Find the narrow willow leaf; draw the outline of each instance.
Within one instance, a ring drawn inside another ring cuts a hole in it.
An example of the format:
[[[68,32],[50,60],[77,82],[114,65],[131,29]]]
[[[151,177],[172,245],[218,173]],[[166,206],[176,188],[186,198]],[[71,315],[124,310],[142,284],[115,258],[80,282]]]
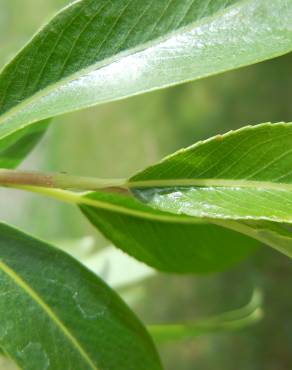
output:
[[[177,216],[167,213],[158,211],[139,202],[133,198],[122,194],[113,193],[95,192],[82,197],[76,200],[82,211],[91,222],[95,226],[114,244],[133,257],[163,271],[183,273],[192,272],[199,273],[223,270],[250,254],[258,245],[256,241],[238,233],[219,226],[197,222],[191,217]]]
[[[174,324],[154,325],[148,326],[148,329],[157,344],[163,344],[171,341],[188,340],[200,336],[217,332],[221,332],[232,331],[242,329],[250,325],[253,325],[261,320],[263,316],[263,312],[261,308],[262,302],[262,296],[260,291],[256,290],[255,291],[249,303],[243,307],[236,310],[224,313],[217,316],[182,324]]]
[[[97,277],[65,253],[8,226],[0,223],[0,312],[0,347],[24,370],[62,370],[66,369],[91,370],[134,370],[138,369],[149,370],[160,370],[161,366],[151,339],[139,321],[114,292]]]
[[[63,10],[28,43],[20,53],[3,69],[0,80],[0,138],[7,136],[28,124],[67,112],[109,101],[203,77],[254,63],[290,52],[292,48],[292,0],[276,0],[272,1],[260,0],[214,0],[210,2],[198,0],[165,0],[153,1],[131,0],[80,0],[74,2]]]
[[[34,147],[42,137],[48,126],[48,121],[43,121],[37,125],[33,125],[20,130],[0,140],[0,168],[15,168],[26,156]]]
[[[192,216],[242,233],[265,243],[292,258],[292,234],[291,230],[292,214],[292,123],[279,123],[277,124],[264,124],[252,127],[248,127],[200,142],[189,148],[180,151],[131,178],[128,184],[132,187],[140,187],[133,192],[139,199],[155,208],[176,214]]]
[[[231,220],[260,221],[264,220],[282,223],[292,223],[292,123],[279,123],[277,124],[263,124],[256,126],[250,126],[200,142],[189,148],[180,151],[133,177],[130,181],[130,186],[141,188],[134,193],[143,201],[156,208],[177,214],[182,214],[202,218],[225,220]]]

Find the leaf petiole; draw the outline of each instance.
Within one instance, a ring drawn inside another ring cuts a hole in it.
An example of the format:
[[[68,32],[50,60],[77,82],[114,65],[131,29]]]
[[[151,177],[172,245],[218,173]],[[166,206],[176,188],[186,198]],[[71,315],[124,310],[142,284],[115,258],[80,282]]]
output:
[[[33,171],[24,171],[14,170],[0,169],[0,185],[5,186],[13,186],[11,187],[22,185],[27,186],[31,186],[60,189],[83,190],[95,190],[112,187],[125,187],[126,181],[125,179],[103,179],[92,177],[75,176],[64,173],[48,173]]]

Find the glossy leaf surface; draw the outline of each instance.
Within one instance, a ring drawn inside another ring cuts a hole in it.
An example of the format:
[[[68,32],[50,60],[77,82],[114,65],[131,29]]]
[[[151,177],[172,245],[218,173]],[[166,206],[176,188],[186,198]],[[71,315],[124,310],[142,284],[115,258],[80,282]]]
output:
[[[166,0],[154,1],[132,0],[83,0],[74,2],[62,11],[45,26],[3,70],[0,79],[0,138],[6,137],[26,125],[70,111],[187,81],[203,77],[253,63],[287,53],[292,50],[292,0],[277,0],[270,2],[263,0],[216,0],[209,2],[198,0]]]
[[[143,201],[156,208],[177,214],[183,214],[196,217],[226,220],[265,220],[283,223],[292,223],[292,123],[280,123],[278,124],[264,124],[256,126],[250,126],[200,142],[191,147],[180,151],[170,156],[158,164],[148,168],[130,180],[131,186],[146,187],[135,192]]]
[[[219,226],[196,222],[191,217],[177,216],[168,213],[160,212],[146,206],[129,196],[113,193],[94,192],[89,194],[85,197],[81,197],[78,201],[83,212],[91,222],[95,226],[111,241],[118,247],[135,258],[163,271],[183,273],[190,272],[200,273],[223,270],[250,254],[258,245],[256,241],[238,233]]]
[[[0,305],[0,325],[1,329],[0,344],[7,354],[24,370],[62,370],[67,369],[90,370],[134,370],[138,369],[153,370],[161,370],[159,359],[150,337],[142,325],[116,294],[96,276],[65,253],[6,225],[0,223],[0,281],[1,298]]]

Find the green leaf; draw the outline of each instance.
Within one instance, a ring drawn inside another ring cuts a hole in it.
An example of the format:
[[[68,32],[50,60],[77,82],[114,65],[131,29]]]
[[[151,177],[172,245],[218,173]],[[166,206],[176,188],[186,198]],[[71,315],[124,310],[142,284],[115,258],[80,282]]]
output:
[[[165,0],[153,1],[131,0],[83,0],[74,2],[59,13],[41,30],[3,70],[0,79],[0,139],[34,122],[99,103],[110,101],[222,72],[261,61],[290,52],[292,48],[292,0],[275,0],[271,2],[264,0],[215,0],[208,2],[197,0]]]
[[[182,273],[194,272],[201,273],[224,270],[250,254],[258,245],[256,241],[238,233],[216,225],[211,225],[197,221],[190,217],[180,216],[158,211],[139,202],[129,196],[115,193],[95,192],[82,197],[77,196],[76,203],[79,203],[81,209],[86,216],[104,235],[108,239],[114,244],[130,255],[143,262],[162,271]]]
[[[277,124],[264,124],[256,126],[248,126],[236,131],[232,131],[224,135],[220,135],[180,151],[168,157],[158,164],[148,168],[130,180],[130,185],[143,188],[135,192],[141,200],[156,208],[177,214],[183,214],[204,219],[272,221],[282,223],[292,223],[292,123],[279,123]]]
[[[13,168],[17,167],[20,163],[39,141],[45,132],[48,126],[48,120],[41,122],[37,125],[33,125],[20,130],[0,140],[0,168]]]
[[[292,257],[292,234],[290,225],[292,221],[292,139],[292,123],[279,123],[277,124],[264,124],[256,126],[250,126],[200,142],[191,147],[180,151],[168,157],[158,164],[148,168],[130,179],[129,185],[133,187],[141,187],[133,192],[142,201],[155,208],[176,214],[192,216],[248,235]]]
[[[8,226],[0,223],[0,296],[0,347],[24,370],[62,370],[67,369],[90,370],[138,370],[160,370],[161,366],[151,339],[142,325],[116,294],[95,275],[65,253]]]
[[[175,324],[153,325],[148,326],[148,329],[157,344],[163,344],[171,341],[188,340],[200,336],[217,332],[221,332],[232,331],[242,329],[250,325],[253,325],[261,320],[263,316],[262,305],[262,295],[259,290],[255,290],[251,299],[246,305],[236,310],[231,311],[212,317],[182,324]]]

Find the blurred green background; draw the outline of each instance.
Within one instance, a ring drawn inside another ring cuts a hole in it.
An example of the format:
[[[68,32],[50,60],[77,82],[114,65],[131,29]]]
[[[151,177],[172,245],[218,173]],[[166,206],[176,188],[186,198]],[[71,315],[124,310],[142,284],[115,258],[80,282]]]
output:
[[[55,119],[47,134],[30,156],[22,163],[22,168],[51,171],[64,171],[74,174],[104,177],[124,177],[176,150],[204,138],[249,124],[292,120],[291,88],[292,84],[292,54],[280,58],[226,74],[90,109]],[[234,333],[218,333],[186,341],[164,345],[159,348],[166,370],[292,370],[292,262],[267,247],[263,247],[246,261],[224,273],[202,276],[182,276],[156,274],[126,290],[120,290],[131,306],[145,323],[182,322],[199,318],[233,309],[247,302],[255,285],[264,292],[264,319],[256,325]],[[0,215],[2,219],[42,238],[53,242],[68,249],[75,255],[88,258],[109,244],[82,216],[77,209],[38,196],[14,191],[0,190]],[[13,55],[54,12],[69,1],[63,0],[0,0],[0,62],[3,66]],[[114,269],[117,279],[125,279],[128,271],[124,263],[118,261],[112,267],[105,258],[104,265],[97,263],[96,270],[100,269],[100,274],[109,280],[110,269]],[[8,370],[9,365],[5,364],[1,369]]]

